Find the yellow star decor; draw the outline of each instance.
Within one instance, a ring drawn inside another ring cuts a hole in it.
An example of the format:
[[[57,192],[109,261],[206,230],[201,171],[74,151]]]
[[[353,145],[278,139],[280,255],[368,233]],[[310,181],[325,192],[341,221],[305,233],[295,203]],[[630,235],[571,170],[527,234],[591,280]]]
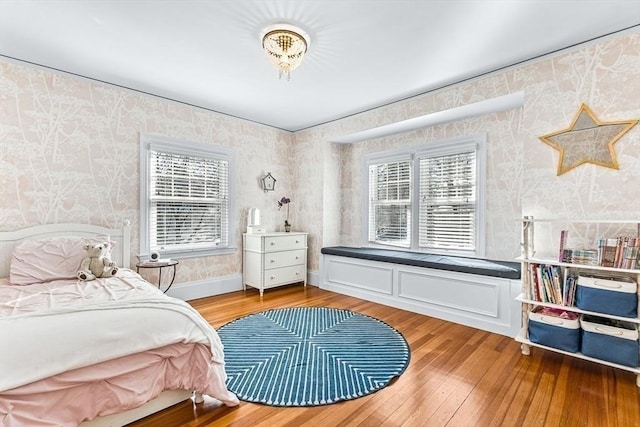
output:
[[[639,121],[637,120],[606,122],[600,122],[586,104],[582,104],[571,125],[568,129],[541,136],[542,141],[559,151],[559,157],[557,171],[558,176],[584,163],[590,163],[619,170],[615,151],[613,145]]]

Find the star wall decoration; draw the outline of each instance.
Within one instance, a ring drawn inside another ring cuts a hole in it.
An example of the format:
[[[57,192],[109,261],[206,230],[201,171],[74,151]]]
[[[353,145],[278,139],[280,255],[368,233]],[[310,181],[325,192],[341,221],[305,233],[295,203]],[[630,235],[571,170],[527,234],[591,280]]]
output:
[[[584,163],[590,163],[619,170],[615,151],[613,145],[627,132],[638,123],[638,120],[604,122],[600,122],[587,105],[582,104],[570,127],[564,130],[548,134],[540,137],[542,141],[559,151],[559,157],[557,171],[558,176]]]

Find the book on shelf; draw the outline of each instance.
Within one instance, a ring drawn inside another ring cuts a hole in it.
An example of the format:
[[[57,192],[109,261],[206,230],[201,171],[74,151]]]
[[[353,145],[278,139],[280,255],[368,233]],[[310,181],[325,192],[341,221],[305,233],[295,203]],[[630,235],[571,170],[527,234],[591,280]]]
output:
[[[573,249],[572,252],[571,263],[575,264],[586,265],[591,265],[595,266],[599,265],[598,262],[598,251],[591,249]]]
[[[561,262],[583,265],[587,265],[626,269],[640,269],[640,237],[621,236],[614,238],[602,238],[597,240],[597,249],[574,249],[566,248],[566,243],[568,234],[567,230],[562,230],[560,236],[558,259]]]
[[[540,273],[540,269],[538,264],[534,264],[533,267],[534,282],[537,289],[538,297],[538,301],[547,301],[547,294],[545,290],[544,283],[542,282],[542,278]]]
[[[557,304],[563,304],[563,292],[562,273],[558,266],[550,266],[549,268],[552,280],[553,287],[555,292],[555,299]]]
[[[530,264],[527,271],[529,287],[528,294],[531,299],[537,301],[562,305],[570,305],[567,303],[573,300],[575,293],[575,285],[573,277],[567,281],[563,279],[563,275],[562,268],[554,265],[538,264]]]
[[[627,241],[627,245],[622,249],[622,263],[621,268],[625,268],[629,269],[640,268],[640,237],[629,237]]]
[[[563,305],[568,306],[575,306],[575,299],[578,276],[572,273],[568,273],[565,280],[563,292],[564,292],[563,297]]]
[[[526,298],[535,300],[539,300],[539,295],[536,283],[534,282],[533,269],[533,264],[527,264],[527,273],[526,271],[529,286],[525,287]]]
[[[639,263],[640,259],[640,246],[636,245],[632,246],[629,246],[623,249],[623,258],[621,268],[627,269],[631,269],[638,268],[637,264]],[[636,243],[640,239],[636,238]]]
[[[608,242],[615,243],[615,251],[613,257],[613,263],[612,267],[616,268],[631,269],[640,268],[640,237],[619,236],[615,239],[607,239]]]
[[[558,257],[558,261],[563,263],[565,259],[564,255],[566,244],[568,234],[568,230],[561,230],[560,235],[560,239]]]
[[[618,268],[621,264],[623,249],[626,245],[628,241],[626,237],[622,236],[621,236],[617,238],[617,242],[615,256],[614,263],[614,267]]]
[[[548,270],[545,265],[540,265],[539,268],[541,279],[544,285],[546,296],[546,302],[555,302],[555,290],[552,283],[549,275]]]
[[[614,267],[617,245],[617,239],[599,239],[597,243],[598,247],[598,265],[606,267]]]

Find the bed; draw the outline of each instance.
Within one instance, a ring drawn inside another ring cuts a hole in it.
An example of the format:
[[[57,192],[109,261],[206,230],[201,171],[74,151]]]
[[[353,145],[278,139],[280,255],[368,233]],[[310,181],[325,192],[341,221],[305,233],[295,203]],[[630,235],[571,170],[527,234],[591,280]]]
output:
[[[215,330],[187,303],[167,296],[130,269],[130,225],[126,221],[121,229],[79,224],[42,225],[12,232],[0,232],[0,426],[81,426],[123,425],[192,397],[198,403],[205,393],[230,407],[238,404],[237,397],[226,389],[223,348]],[[111,258],[120,267],[116,276],[83,282],[74,277],[85,243],[106,242],[111,248]]]

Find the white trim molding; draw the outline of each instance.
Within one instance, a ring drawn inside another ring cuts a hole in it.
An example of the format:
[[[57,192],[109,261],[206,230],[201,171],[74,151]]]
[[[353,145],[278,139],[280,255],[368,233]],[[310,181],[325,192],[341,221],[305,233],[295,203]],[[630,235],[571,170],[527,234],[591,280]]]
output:
[[[242,275],[238,274],[223,277],[207,279],[186,283],[176,284],[167,291],[167,295],[179,299],[186,301],[212,296],[235,292],[243,290],[242,281]],[[315,270],[307,270],[307,284],[319,287],[319,271]]]
[[[428,114],[397,122],[340,136],[330,139],[331,142],[340,143],[353,143],[392,135],[415,130],[422,128],[475,117],[483,115],[505,111],[524,106],[524,92],[520,91],[490,99]]]

